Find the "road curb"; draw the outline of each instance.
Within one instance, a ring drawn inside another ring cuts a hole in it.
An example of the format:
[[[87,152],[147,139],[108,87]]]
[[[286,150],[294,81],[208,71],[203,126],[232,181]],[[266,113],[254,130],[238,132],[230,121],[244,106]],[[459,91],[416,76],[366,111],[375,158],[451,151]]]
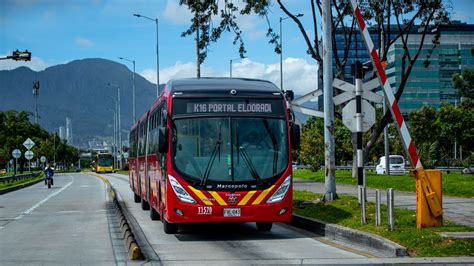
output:
[[[138,245],[136,240],[132,229],[128,222],[126,217],[123,212],[122,208],[117,198],[117,194],[115,190],[108,179],[100,175],[93,173],[87,173],[99,178],[106,184],[109,192],[112,197],[115,209],[115,213],[117,216],[119,221],[119,225],[121,230],[121,236],[127,249],[129,256],[130,260],[136,260],[143,259],[144,257],[139,246]]]
[[[310,231],[333,240],[352,243],[355,245],[363,246],[369,249],[375,250],[386,254],[390,257],[401,257],[408,256],[407,248],[400,245],[392,241],[373,234],[325,222],[317,219],[304,217],[299,215],[293,214],[292,218],[291,225]]]
[[[18,190],[24,188],[31,186],[40,182],[44,180],[43,178],[39,178],[39,179],[25,183],[21,184],[11,187],[5,188],[0,190],[0,195],[1,195]]]

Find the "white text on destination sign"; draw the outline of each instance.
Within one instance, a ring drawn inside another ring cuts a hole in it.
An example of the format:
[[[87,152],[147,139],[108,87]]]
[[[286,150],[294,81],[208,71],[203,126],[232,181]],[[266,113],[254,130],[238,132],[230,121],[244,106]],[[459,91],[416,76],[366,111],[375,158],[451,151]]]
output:
[[[254,113],[272,113],[272,105],[268,103],[250,103],[252,104],[239,103],[194,103],[192,109],[194,113],[212,113],[227,112],[231,113],[233,112]]]

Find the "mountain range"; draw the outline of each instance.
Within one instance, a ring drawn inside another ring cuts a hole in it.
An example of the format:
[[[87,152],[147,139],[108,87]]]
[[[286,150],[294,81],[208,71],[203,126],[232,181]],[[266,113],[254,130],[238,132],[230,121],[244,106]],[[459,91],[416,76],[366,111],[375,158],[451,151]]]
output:
[[[0,70],[0,111],[13,110],[35,113],[35,99],[32,92],[34,81],[39,81],[40,85],[39,94],[37,101],[39,117],[38,121],[41,126],[51,132],[58,132],[60,127],[66,125],[66,117],[71,118],[73,140],[72,144],[81,147],[88,147],[88,143],[93,140],[100,141],[106,140],[111,141],[113,137],[115,102],[117,98],[117,88],[106,84],[112,83],[120,86],[122,142],[128,138],[128,133],[133,123],[132,98],[133,73],[125,65],[109,60],[97,58],[72,61],[68,63],[53,66],[41,71],[34,71],[27,67],[20,67],[13,70]],[[135,74],[136,100],[136,114],[137,120],[150,108],[156,98],[156,85],[150,82],[138,74]],[[302,122],[306,121],[308,116],[296,112],[297,119]],[[315,109],[315,103],[308,103],[303,105]],[[29,121],[34,121],[33,114]],[[165,85],[160,85],[162,89]]]
[[[35,112],[35,101],[32,91],[34,81],[39,81],[40,85],[39,94],[37,101],[39,117],[39,124],[50,132],[58,132],[59,126],[65,126],[66,117],[71,118],[74,145],[86,147],[88,142],[94,139],[98,140],[113,136],[113,117],[118,93],[117,88],[106,84],[111,83],[120,85],[121,107],[122,140],[128,139],[126,134],[133,124],[132,101],[132,72],[124,65],[110,60],[94,58],[71,61],[66,64],[56,65],[37,72],[25,67],[20,67],[13,70],[0,70],[0,111],[13,110]],[[135,77],[136,97],[136,115],[138,119],[150,107],[156,98],[156,85],[136,73]],[[34,121],[33,114],[29,121]]]

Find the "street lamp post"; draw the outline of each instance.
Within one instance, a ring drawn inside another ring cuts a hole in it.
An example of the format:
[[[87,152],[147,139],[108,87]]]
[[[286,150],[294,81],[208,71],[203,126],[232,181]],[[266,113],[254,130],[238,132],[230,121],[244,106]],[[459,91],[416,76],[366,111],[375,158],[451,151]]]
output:
[[[132,94],[133,94],[132,98],[133,108],[132,106],[133,112],[133,123],[137,122],[136,121],[136,98],[135,93],[136,95],[135,88],[135,60],[131,60],[123,57],[119,57],[119,59],[134,63],[133,64],[133,83]]]
[[[232,71],[233,61],[243,59],[247,57],[238,57],[240,58],[230,59],[230,77],[232,77]]]
[[[280,39],[280,88],[282,92],[284,90],[283,83],[283,48],[282,25],[282,21],[283,21],[290,18],[291,17],[286,17],[284,18],[280,17],[279,20]],[[305,14],[300,14],[302,13],[298,14],[297,13],[296,17],[301,17]]]
[[[115,103],[115,109],[107,108],[107,110],[109,110],[113,112],[113,140],[112,151],[114,163],[114,167],[117,168],[117,162],[118,162],[117,158],[116,154],[117,156],[117,112],[118,104],[117,100],[110,96],[109,97],[113,99]]]
[[[118,135],[118,149],[120,155],[121,153],[122,147],[121,128],[121,112],[120,91],[120,86],[116,84],[111,83],[107,83],[107,85],[118,88],[117,89],[117,96],[118,106],[117,110],[118,114],[118,127],[117,131]],[[119,164],[120,170],[121,168],[121,161],[120,159]]]
[[[35,123],[38,124],[38,107],[37,102],[39,95],[40,84],[39,81],[34,81],[33,84],[33,90],[32,90],[34,98],[35,98]]]
[[[159,22],[158,18],[153,19],[139,14],[133,14],[133,16],[140,17],[153,21],[155,21],[156,25],[156,46],[157,64],[157,90],[156,88],[157,95],[157,99],[159,96],[159,86],[160,82],[159,73]]]

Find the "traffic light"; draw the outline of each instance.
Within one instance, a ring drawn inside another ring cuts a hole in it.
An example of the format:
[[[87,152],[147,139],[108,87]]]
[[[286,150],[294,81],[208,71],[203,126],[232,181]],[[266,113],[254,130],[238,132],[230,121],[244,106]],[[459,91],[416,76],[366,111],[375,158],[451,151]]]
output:
[[[28,52],[28,50],[26,50],[23,52],[17,50],[12,53],[12,57],[11,58],[16,61],[31,61],[31,52]]]

